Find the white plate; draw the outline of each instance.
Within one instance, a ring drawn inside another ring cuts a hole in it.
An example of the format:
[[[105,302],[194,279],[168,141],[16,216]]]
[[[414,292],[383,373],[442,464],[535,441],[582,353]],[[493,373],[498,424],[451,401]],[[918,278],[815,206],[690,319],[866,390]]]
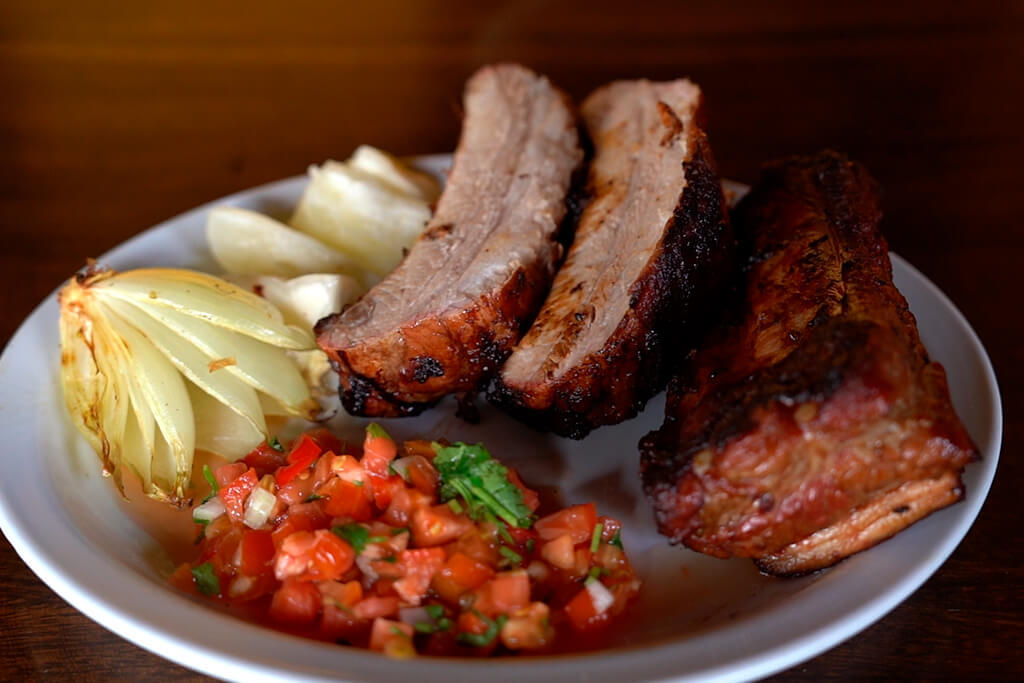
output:
[[[761,677],[799,663],[845,640],[884,615],[918,588],[954,550],[979,512],[996,469],[1002,430],[1000,399],[992,367],[978,338],[950,301],[916,270],[894,254],[895,279],[917,316],[922,338],[933,356],[946,366],[956,408],[984,456],[965,471],[966,501],[937,513],[894,538],[825,572],[791,581],[760,577],[748,560],[721,561],[669,546],[657,535],[639,485],[637,440],[662,422],[663,399],[659,397],[635,421],[599,430],[579,443],[536,433],[487,408],[481,425],[473,427],[454,418],[451,402],[416,418],[387,425],[398,437],[419,434],[485,442],[498,456],[516,464],[528,481],[556,484],[567,502],[595,500],[602,511],[624,521],[626,547],[647,583],[633,614],[612,649],[581,655],[484,661],[422,658],[413,662],[392,661],[368,652],[296,638],[247,623],[177,593],[163,582],[168,562],[151,534],[127,517],[93,455],[66,418],[58,381],[59,348],[55,297],[47,298],[22,325],[0,359],[0,431],[5,437],[4,476],[0,481],[0,520],[5,535],[32,570],[70,604],[115,633],[159,655],[206,674],[238,680],[394,680],[406,676],[449,683],[512,678],[524,680],[729,680]],[[119,269],[156,265],[206,267],[211,264],[202,239],[207,205],[166,222],[111,251],[101,262]],[[217,201],[280,215],[295,203],[306,180],[294,177]],[[445,156],[425,160],[439,169]],[[338,422],[341,431],[355,426]]]

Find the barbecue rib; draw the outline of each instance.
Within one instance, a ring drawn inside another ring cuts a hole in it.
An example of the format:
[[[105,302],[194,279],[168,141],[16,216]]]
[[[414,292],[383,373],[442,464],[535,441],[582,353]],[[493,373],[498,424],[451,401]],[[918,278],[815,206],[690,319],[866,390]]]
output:
[[[734,216],[738,240],[749,253],[744,305],[697,356],[689,370],[671,383],[664,426],[641,441],[643,479],[662,533],[705,554],[755,558],[764,572],[794,575],[820,569],[871,546],[963,496],[962,469],[979,455],[952,408],[943,367],[929,360],[905,301],[893,284],[886,242],[877,228],[880,217],[877,187],[864,168],[831,151],[770,164]]]
[[[318,344],[327,352],[340,374],[342,403],[351,414],[374,416],[413,415],[448,393],[475,390],[495,372],[543,301],[562,253],[556,237],[566,210],[566,199],[573,173],[583,160],[576,120],[567,97],[547,80],[516,64],[484,67],[468,81],[464,97],[465,118],[451,173],[433,218],[398,268],[349,309],[320,321],[316,327]]]
[[[588,96],[580,111],[595,150],[588,179],[589,202],[581,215],[572,246],[537,319],[506,362],[490,394],[492,400],[530,424],[579,439],[597,426],[618,423],[637,414],[653,394],[662,389],[686,336],[714,301],[720,288],[734,273],[732,238],[721,189],[707,139],[700,127],[702,110],[700,89],[686,79],[659,84],[643,80],[611,83]]]

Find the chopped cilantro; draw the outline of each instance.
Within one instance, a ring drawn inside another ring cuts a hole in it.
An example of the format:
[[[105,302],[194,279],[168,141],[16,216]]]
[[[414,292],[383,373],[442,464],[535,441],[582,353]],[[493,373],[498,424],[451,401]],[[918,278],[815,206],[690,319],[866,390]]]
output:
[[[366,539],[366,544],[375,543],[380,543],[389,541],[388,537],[380,536],[371,536]]]
[[[220,584],[212,563],[207,562],[191,569],[195,584],[200,593],[208,596],[220,594]]]
[[[602,535],[604,527],[603,523],[599,522],[595,525],[592,535],[590,546],[590,552],[592,553],[597,552],[600,545]]]
[[[507,615],[500,615],[496,619],[492,620],[475,610],[472,612],[488,626],[484,633],[480,634],[471,633],[467,632],[459,633],[457,637],[458,642],[476,647],[484,647],[490,645],[498,635],[501,629],[507,620]]]
[[[393,624],[390,628],[390,634],[402,637],[407,639],[409,636],[405,631],[394,625]]]
[[[455,514],[463,514],[464,510],[463,506],[459,503],[457,499],[453,498],[447,501],[448,505]]]
[[[354,523],[345,523],[347,524],[332,527],[332,532],[346,541],[358,554],[362,552],[370,538],[368,529],[360,524]]]
[[[526,540],[526,549],[528,553],[533,553],[535,546],[535,541],[532,537]]]
[[[411,533],[410,527],[401,527],[399,528],[393,528],[390,532],[391,536],[397,536],[403,533]]]
[[[508,531],[507,526],[503,523],[497,521],[496,525],[499,536],[508,543],[515,544],[515,540]]]
[[[609,544],[619,548],[620,550],[624,549],[622,541],[621,542],[620,532],[617,530],[612,538],[609,542]]]
[[[427,622],[417,622],[413,624],[414,630],[418,633],[426,634],[430,634],[435,633],[438,629],[437,625]]]
[[[219,491],[219,485],[213,473],[208,464],[204,464],[202,472],[205,479],[211,487],[211,493],[206,496],[202,502],[205,503],[215,496],[216,496]]]
[[[436,620],[440,618],[444,615],[444,609],[442,605],[436,604],[432,604],[424,606],[424,610],[432,619]]]
[[[602,567],[596,566],[590,569],[584,583],[589,583],[594,580],[597,580],[601,576],[610,573],[610,571]]]
[[[272,436],[268,441],[268,445],[275,450],[279,452],[283,452],[284,448],[276,436]]]
[[[366,431],[372,438],[378,438],[391,439],[390,435],[379,425],[375,423],[371,423],[366,427]]]
[[[362,480],[355,480],[353,483],[358,487],[362,487],[364,485]]]
[[[305,499],[305,502],[311,502],[317,500],[322,499],[325,497],[318,494],[313,493]]]
[[[397,563],[397,557],[393,555],[385,557],[381,560],[392,564]]]
[[[514,564],[520,564],[523,560],[522,556],[507,546],[501,546],[498,548],[499,554]]]
[[[520,529],[532,525],[531,512],[524,502],[521,490],[509,480],[507,469],[492,457],[481,444],[471,445],[460,442],[449,446],[433,443],[436,456],[433,462],[440,475],[442,485],[440,491],[441,500],[446,501],[459,497],[468,506],[471,516],[478,519],[489,513]]]

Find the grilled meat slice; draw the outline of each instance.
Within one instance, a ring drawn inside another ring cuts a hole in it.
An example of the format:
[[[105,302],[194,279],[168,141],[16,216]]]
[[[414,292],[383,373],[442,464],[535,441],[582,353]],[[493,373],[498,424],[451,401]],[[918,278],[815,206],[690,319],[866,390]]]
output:
[[[474,390],[496,371],[542,303],[563,251],[556,239],[565,211],[572,175],[583,159],[575,116],[567,97],[547,80],[516,64],[483,67],[467,83],[464,98],[465,118],[451,173],[432,220],[398,268],[349,309],[320,321],[316,327],[318,344],[327,352],[340,374],[342,403],[352,415],[393,416],[414,414],[448,393]]]
[[[886,243],[878,228],[880,213],[877,187],[864,168],[831,151],[808,157],[796,157],[766,166],[759,182],[734,215],[738,240],[750,250],[744,300],[733,325],[725,325],[696,357],[690,369],[671,383],[664,426],[641,441],[643,479],[662,533],[705,554],[754,558],[766,573],[796,574],[823,568],[876,543],[963,496],[962,469],[979,455],[952,407],[943,368],[928,359],[907,304],[893,284]]]
[[[702,109],[700,89],[686,79],[659,84],[643,80],[611,83],[590,95],[580,109],[595,150],[588,178],[589,201],[583,211],[568,255],[536,320],[503,366],[490,398],[527,422],[578,439],[599,425],[616,424],[636,415],[665,382],[687,339],[685,333],[697,327],[722,285],[734,275],[733,241],[720,184],[705,133],[700,128]]]

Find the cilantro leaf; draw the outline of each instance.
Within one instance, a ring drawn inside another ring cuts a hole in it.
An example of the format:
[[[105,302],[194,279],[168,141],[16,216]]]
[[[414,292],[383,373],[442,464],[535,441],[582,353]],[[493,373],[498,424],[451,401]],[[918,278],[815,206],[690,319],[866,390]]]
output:
[[[275,450],[279,452],[283,452],[284,448],[276,436],[272,436],[268,442],[268,445]]]
[[[197,588],[200,593],[207,596],[220,594],[220,587],[219,580],[212,563],[207,562],[191,569],[192,574]]]
[[[332,527],[331,531],[347,542],[355,550],[357,554],[361,553],[370,539],[369,529],[357,523],[345,523],[347,524]]]
[[[471,445],[460,442],[447,446],[432,444],[436,454],[434,465],[438,470],[441,480],[440,495],[442,502],[461,497],[469,510],[469,514],[476,519],[486,517],[488,513],[518,528],[528,528],[532,523],[530,509],[525,505],[521,490],[508,479],[508,469],[494,459],[481,444]]]

